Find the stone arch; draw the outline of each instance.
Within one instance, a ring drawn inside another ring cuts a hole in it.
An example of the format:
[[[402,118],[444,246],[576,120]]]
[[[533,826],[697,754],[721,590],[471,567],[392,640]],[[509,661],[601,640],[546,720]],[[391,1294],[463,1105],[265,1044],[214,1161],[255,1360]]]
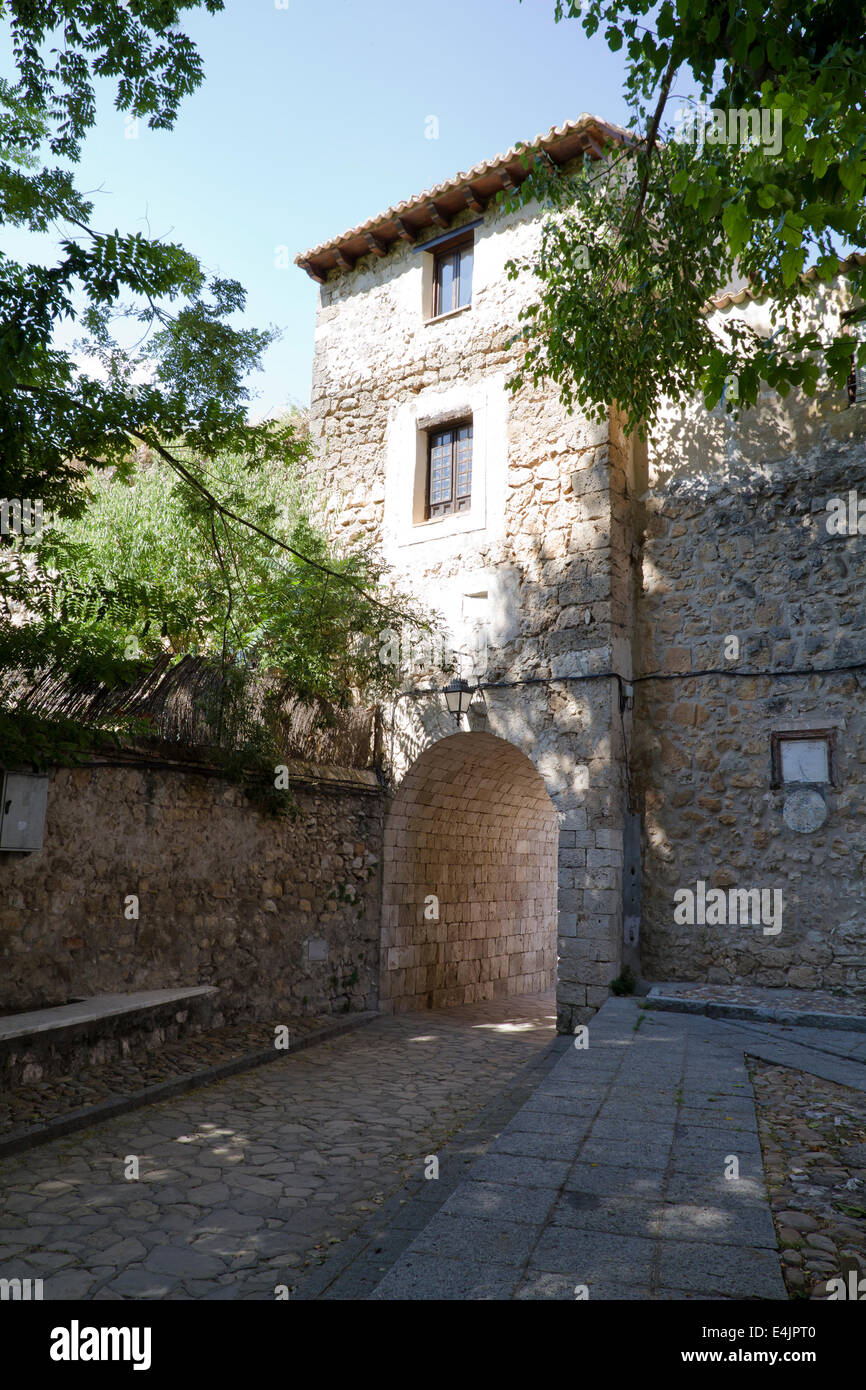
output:
[[[505,739],[477,730],[441,738],[426,748],[409,768],[392,805],[385,829],[380,984],[380,1007],[387,1011],[449,1006],[550,988],[555,982],[557,951],[557,866],[558,816],[541,776],[527,756]]]

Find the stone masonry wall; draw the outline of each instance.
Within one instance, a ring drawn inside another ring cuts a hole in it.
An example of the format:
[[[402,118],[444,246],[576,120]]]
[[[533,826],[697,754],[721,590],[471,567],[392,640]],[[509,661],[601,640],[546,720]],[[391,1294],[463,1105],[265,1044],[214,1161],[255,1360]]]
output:
[[[40,853],[0,855],[0,1009],[20,1011],[94,994],[210,984],[220,987],[213,1022],[279,1017],[279,1012],[335,1012],[375,1008],[378,992],[381,843],[385,805],[378,789],[337,790],[296,784],[297,818],[277,821],[258,812],[240,791],[221,780],[185,772],[99,767],[54,770],[49,786],[44,848]],[[127,895],[139,897],[139,919],[125,918]]]
[[[621,965],[624,774],[614,741],[621,738],[617,686],[609,679],[576,680],[610,670],[614,642],[625,647],[630,514],[620,501],[626,473],[608,422],[597,425],[563,409],[554,390],[526,387],[514,396],[505,386],[521,350],[508,344],[532,285],[506,279],[505,261],[529,249],[539,230],[531,208],[508,216],[491,209],[476,231],[472,305],[446,318],[425,323],[422,311],[422,252],[401,244],[382,259],[368,258],[349,274],[332,274],[320,293],[310,426],[328,502],[324,519],[337,538],[376,549],[392,565],[396,580],[443,613],[456,651],[484,635],[487,657],[475,671],[491,686],[468,725],[512,742],[539,770],[559,818],[559,1026],[567,1030],[601,1004]],[[418,525],[411,484],[418,471],[418,438],[440,421],[468,415],[473,419],[473,490],[469,515]],[[398,784],[421,752],[455,728],[434,694],[397,703],[386,739]],[[624,481],[611,489],[612,472]]]
[[[651,979],[746,981],[762,986],[866,988],[866,673],[738,677],[737,670],[776,671],[866,663],[866,535],[832,536],[826,528],[828,498],[866,497],[866,408],[845,409],[838,393],[825,393],[817,403],[769,394],[736,427],[719,412],[670,416],[651,449],[650,488],[642,499],[648,530],[643,556],[640,669],[645,672],[722,668],[731,675],[641,683],[635,690],[635,773],[644,814],[641,955],[644,974]],[[819,789],[829,809],[823,826],[806,834],[789,828],[782,811],[793,787],[771,787],[770,734],[800,728],[834,728],[838,785]],[[762,925],[676,925],[673,893],[702,881],[710,888],[781,889],[783,909],[780,932],[765,932]],[[724,654],[728,635],[740,640],[736,660]]]

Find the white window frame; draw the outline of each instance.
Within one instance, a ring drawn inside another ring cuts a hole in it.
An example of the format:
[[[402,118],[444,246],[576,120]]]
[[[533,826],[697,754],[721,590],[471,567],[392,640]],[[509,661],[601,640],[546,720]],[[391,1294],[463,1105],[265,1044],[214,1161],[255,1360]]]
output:
[[[504,536],[507,475],[507,436],[508,402],[504,373],[496,373],[468,386],[459,383],[447,388],[430,387],[396,409],[387,428],[385,451],[385,498],[383,524],[383,550],[393,560],[406,557],[406,551],[418,546],[429,547],[435,560],[459,553],[458,539],[468,534],[486,532],[485,540]],[[460,420],[472,420],[473,430],[472,490],[469,510],[425,520],[429,435]]]

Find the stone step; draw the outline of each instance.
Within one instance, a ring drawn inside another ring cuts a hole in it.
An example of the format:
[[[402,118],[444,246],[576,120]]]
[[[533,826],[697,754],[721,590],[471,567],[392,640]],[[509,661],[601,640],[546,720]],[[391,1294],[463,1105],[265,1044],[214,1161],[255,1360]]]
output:
[[[692,997],[665,992],[663,987],[653,986],[644,1000],[644,1008],[706,1016],[711,1018],[747,1020],[785,1025],[847,1031],[866,1032],[866,1014],[842,1013],[791,1007],[778,1003],[758,1005]]]

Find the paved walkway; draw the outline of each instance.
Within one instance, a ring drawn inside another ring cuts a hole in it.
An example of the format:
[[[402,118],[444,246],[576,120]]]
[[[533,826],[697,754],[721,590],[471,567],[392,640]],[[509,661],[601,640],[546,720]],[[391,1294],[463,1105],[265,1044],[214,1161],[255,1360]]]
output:
[[[436,1203],[435,1182],[386,1228],[373,1226],[366,1247],[359,1241],[355,1262],[318,1273],[301,1297],[396,1299],[786,1299],[774,1227],[767,1199],[753,1097],[743,1054],[792,1066],[866,1092],[862,1035],[814,1029],[784,1029],[674,1014],[644,1013],[639,1001],[611,999],[591,1023],[586,1051],[570,1045],[481,1159],[475,1162],[443,1203]]]
[[[380,1018],[360,1030],[162,1104],[154,1105],[0,1162],[0,1278],[44,1278],[44,1298],[274,1299],[277,1284],[293,1288],[302,1272],[315,1267],[408,1179],[420,1175],[425,1161],[536,1061],[542,1065],[555,1039],[554,996],[530,996],[443,1012]],[[139,1179],[126,1178],[128,1155],[139,1159]]]
[[[355,1033],[0,1163],[0,1278],[44,1278],[44,1298],[273,1299],[280,1284],[296,1299],[462,1299],[687,1298],[780,1299],[785,1298],[744,1053],[866,1092],[863,1034],[643,1011],[640,1000],[611,999],[590,1024],[588,1049],[554,1036],[552,998],[544,995],[441,1012],[383,1018]],[[131,1154],[139,1160],[139,1179],[124,1177]],[[430,1155],[438,1160],[439,1178],[423,1177]]]

